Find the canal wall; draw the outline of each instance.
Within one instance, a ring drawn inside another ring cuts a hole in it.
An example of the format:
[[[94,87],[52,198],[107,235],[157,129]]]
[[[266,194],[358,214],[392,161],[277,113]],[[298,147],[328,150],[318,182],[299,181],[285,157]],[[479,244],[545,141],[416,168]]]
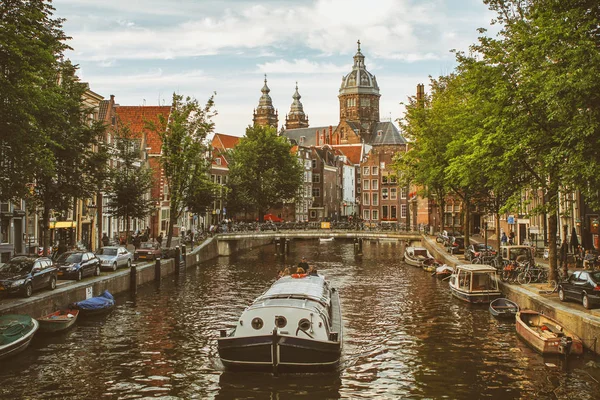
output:
[[[546,295],[539,294],[539,290],[531,285],[511,285],[500,281],[499,285],[502,292],[507,298],[517,303],[521,309],[530,309],[544,314],[559,321],[566,329],[571,331],[582,339],[586,348],[595,353],[600,355],[600,343],[597,343],[600,336],[600,310],[587,310],[574,308],[575,303],[563,303],[558,300],[558,296],[554,294],[550,297]],[[424,245],[436,259],[442,260],[447,264],[453,266],[466,263],[447,253],[431,239],[428,237],[424,237],[422,242]]]
[[[122,269],[78,282],[60,284],[54,291],[44,290],[37,292],[30,298],[8,298],[5,304],[0,304],[0,315],[11,314],[26,314],[36,318],[66,307],[70,304],[100,294],[106,289],[113,294],[123,293],[132,290],[133,273],[135,276],[136,287],[156,280],[156,261],[136,265],[130,269]],[[191,267],[222,255],[229,255],[235,252],[272,243],[272,238],[262,238],[258,239],[244,238],[236,241],[234,245],[228,244],[227,249],[227,254],[221,254],[218,237],[214,237],[207,240],[185,256],[185,267]],[[175,259],[170,259],[160,260],[160,278],[177,273]]]

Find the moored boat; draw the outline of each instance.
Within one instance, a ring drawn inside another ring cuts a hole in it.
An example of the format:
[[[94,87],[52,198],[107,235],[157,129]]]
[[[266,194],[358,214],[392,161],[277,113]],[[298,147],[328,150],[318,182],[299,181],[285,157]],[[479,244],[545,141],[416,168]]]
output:
[[[319,238],[319,242],[332,242],[334,239],[334,237],[330,237],[326,238]]]
[[[520,308],[516,303],[508,299],[504,298],[499,298],[490,302],[489,309],[490,313],[495,317],[503,319],[514,319],[516,315]]]
[[[408,264],[412,266],[418,267],[422,267],[424,262],[429,261],[434,261],[433,256],[429,253],[427,249],[423,247],[417,247],[409,246],[405,248],[404,257],[404,261]]]
[[[79,316],[84,317],[107,314],[114,308],[115,304],[113,296],[106,289],[100,296],[92,297],[92,298],[77,302],[72,304],[71,307],[72,308],[79,310]]]
[[[9,314],[8,315],[0,316],[0,360],[16,354],[26,349],[30,343],[39,326],[38,322],[34,319],[27,315]]]
[[[63,331],[69,328],[74,325],[76,321],[79,314],[79,309],[68,309],[66,310],[59,310],[50,314],[37,318],[39,324],[39,328],[40,332],[52,333],[55,332]]]
[[[453,273],[454,269],[446,264],[437,267],[435,271],[435,274],[436,278],[440,279],[444,279],[449,277]]]
[[[334,288],[320,275],[310,275],[299,278],[288,276],[279,279],[247,308],[237,320],[235,327],[232,331],[221,330],[221,336],[218,340],[218,352],[225,367],[229,369],[267,369],[276,373],[280,371],[315,370],[335,368],[339,362],[343,340],[341,310],[338,290]]]
[[[584,351],[582,340],[574,333],[568,330],[559,322],[552,318],[532,310],[522,310],[516,313],[516,333],[535,350],[544,355],[581,355]]]
[[[462,265],[457,265],[449,281],[451,291],[454,296],[464,301],[471,303],[486,304],[493,300],[502,296],[498,286],[498,282],[496,274],[496,269],[489,265],[475,264],[466,264]]]

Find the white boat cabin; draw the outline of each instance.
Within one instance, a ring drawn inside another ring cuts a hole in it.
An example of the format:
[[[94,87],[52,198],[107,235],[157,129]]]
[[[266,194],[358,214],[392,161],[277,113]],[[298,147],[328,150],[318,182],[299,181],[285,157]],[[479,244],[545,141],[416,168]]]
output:
[[[460,290],[471,293],[481,292],[498,291],[498,282],[496,276],[496,269],[489,265],[471,264],[467,264],[465,265],[457,265],[455,271],[454,286]]]

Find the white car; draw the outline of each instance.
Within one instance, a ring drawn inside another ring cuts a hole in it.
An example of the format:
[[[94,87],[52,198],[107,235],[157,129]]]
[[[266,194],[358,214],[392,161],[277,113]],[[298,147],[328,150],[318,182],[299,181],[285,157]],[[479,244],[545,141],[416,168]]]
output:
[[[120,246],[106,246],[96,251],[96,256],[101,260],[101,269],[112,269],[110,270],[115,271],[120,267],[126,266],[130,268],[133,260],[133,254],[124,247]]]

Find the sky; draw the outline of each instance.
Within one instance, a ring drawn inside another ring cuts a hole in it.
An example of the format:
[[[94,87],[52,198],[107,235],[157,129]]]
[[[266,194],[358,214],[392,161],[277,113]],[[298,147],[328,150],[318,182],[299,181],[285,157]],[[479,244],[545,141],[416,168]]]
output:
[[[260,99],[265,73],[274,107],[278,109],[280,128],[289,112],[296,83],[311,126],[336,126],[339,121],[339,102],[337,97],[342,77],[350,72],[359,39],[367,70],[376,76],[380,89],[380,120],[395,120],[403,116],[402,103],[415,94],[417,84],[424,83],[427,91],[430,76],[436,77],[450,73],[456,65],[452,49],[465,50],[478,39],[477,28],[489,28],[493,15],[480,0],[255,0],[54,0],[55,17],[64,18],[63,29],[72,39],[67,43],[73,48],[65,55],[80,67],[79,75],[93,91],[107,98],[112,94],[119,105],[169,105],[174,92],[196,98],[203,104],[214,92],[217,115],[214,119],[216,132],[241,137],[252,122],[252,114]]]

